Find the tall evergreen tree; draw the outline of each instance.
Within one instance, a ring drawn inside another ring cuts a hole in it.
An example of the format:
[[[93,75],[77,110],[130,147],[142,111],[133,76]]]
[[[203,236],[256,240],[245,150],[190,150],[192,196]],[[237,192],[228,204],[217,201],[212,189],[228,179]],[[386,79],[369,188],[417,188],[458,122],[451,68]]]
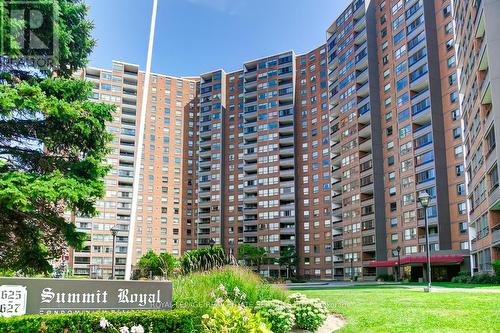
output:
[[[75,225],[63,215],[66,210],[80,216],[95,216],[95,202],[104,195],[103,178],[109,170],[105,160],[111,136],[106,129],[106,122],[112,120],[113,106],[89,101],[93,86],[87,82],[71,78],[72,72],[87,65],[87,58],[95,43],[90,34],[93,26],[86,18],[88,7],[80,0],[42,0],[52,4],[54,24],[48,33],[53,33],[59,42],[59,60],[56,66],[47,68],[5,66],[1,67],[0,102],[0,269],[7,269],[29,273],[47,273],[52,270],[50,260],[60,257],[65,247],[80,248],[86,238],[85,234],[77,231]],[[31,54],[22,54],[21,47],[15,41],[22,23],[10,20],[8,10],[2,10],[2,38],[11,45],[2,56],[17,59]],[[7,9],[9,1],[0,0],[0,5]]]

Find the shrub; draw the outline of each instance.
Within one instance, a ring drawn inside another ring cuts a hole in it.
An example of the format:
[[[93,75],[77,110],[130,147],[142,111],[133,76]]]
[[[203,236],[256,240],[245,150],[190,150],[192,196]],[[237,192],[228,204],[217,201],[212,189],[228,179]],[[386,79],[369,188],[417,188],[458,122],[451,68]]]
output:
[[[255,309],[269,324],[271,329],[274,333],[287,333],[291,330],[295,323],[295,317],[291,305],[278,300],[267,300],[257,302]]]
[[[457,276],[453,277],[451,280],[452,283],[471,283],[471,275],[469,271],[460,271]]]
[[[66,332],[91,333],[103,331],[100,325],[101,318],[105,318],[116,327],[120,327],[125,326],[129,327],[141,325],[148,330],[152,322],[152,333],[159,333],[167,332],[172,333],[187,333],[193,331],[192,313],[185,310],[172,310],[170,311],[140,311],[118,312],[100,312],[64,314],[27,315],[18,317],[6,318],[0,318],[0,332],[5,333],[31,332],[46,333],[55,333]]]
[[[498,283],[497,277],[493,275],[488,273],[478,273],[473,276],[470,283],[483,284],[494,284]]]
[[[500,260],[496,260],[496,261],[492,263],[492,266],[496,276],[500,283]]]
[[[377,280],[379,281],[390,282],[394,281],[394,276],[390,274],[381,274],[377,276]]]
[[[474,276],[470,276],[470,272],[466,271],[462,272],[460,272],[457,276],[453,277],[451,281],[453,283],[479,284],[499,284],[500,282],[500,277],[485,272],[474,274]]]
[[[287,298],[288,302],[292,304],[293,304],[300,300],[304,300],[308,298],[303,294],[299,293],[291,293]]]
[[[272,333],[261,319],[259,314],[254,315],[248,307],[238,306],[227,300],[222,303],[213,307],[209,313],[202,316],[202,327],[204,332],[209,333],[231,332],[234,333]]]
[[[292,306],[293,310],[296,320],[296,326],[299,328],[315,332],[323,324],[326,319],[328,312],[324,303],[318,299],[309,299],[299,299],[294,302]]]

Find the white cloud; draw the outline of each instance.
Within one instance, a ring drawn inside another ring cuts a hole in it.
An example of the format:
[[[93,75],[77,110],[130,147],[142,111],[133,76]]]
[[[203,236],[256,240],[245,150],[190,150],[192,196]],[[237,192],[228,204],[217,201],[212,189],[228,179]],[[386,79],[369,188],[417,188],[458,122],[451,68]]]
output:
[[[202,6],[230,15],[234,15],[240,12],[244,4],[243,0],[186,0],[191,3]]]

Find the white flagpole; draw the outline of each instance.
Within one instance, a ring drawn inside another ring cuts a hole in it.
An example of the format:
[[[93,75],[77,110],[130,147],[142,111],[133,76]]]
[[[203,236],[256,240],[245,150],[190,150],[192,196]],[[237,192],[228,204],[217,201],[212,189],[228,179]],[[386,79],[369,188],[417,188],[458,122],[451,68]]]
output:
[[[131,276],[133,252],[135,241],[135,235],[139,187],[140,183],[140,177],[142,158],[145,126],[149,88],[151,66],[157,11],[158,0],[153,0],[153,5],[151,21],[147,59],[143,90],[140,119],[138,124],[137,149],[134,160],[134,171],[133,186],[132,199],[127,252],[125,276],[125,280],[130,280]]]

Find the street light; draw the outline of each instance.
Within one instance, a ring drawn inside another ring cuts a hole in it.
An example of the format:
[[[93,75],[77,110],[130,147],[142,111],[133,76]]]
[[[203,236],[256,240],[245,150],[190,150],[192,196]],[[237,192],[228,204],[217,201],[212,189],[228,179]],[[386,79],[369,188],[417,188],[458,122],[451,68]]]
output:
[[[397,272],[396,276],[397,278],[397,282],[401,281],[400,280],[400,257],[401,247],[399,246],[397,246],[395,250],[396,250],[397,254]]]
[[[424,191],[419,194],[418,200],[424,209],[425,232],[426,251],[427,273],[427,278],[428,286],[426,290],[424,289],[425,291],[430,292],[431,290],[431,273],[430,252],[429,237],[428,222],[427,211],[430,200],[430,195],[425,191]]]
[[[353,259],[351,256],[350,261],[351,276],[351,280],[353,283],[354,279],[354,272],[353,263]]]
[[[112,246],[112,266],[111,279],[114,280],[115,278],[115,244],[117,232],[121,229],[116,228],[118,227],[116,226],[110,229],[110,230],[112,234],[112,241],[113,245]]]

